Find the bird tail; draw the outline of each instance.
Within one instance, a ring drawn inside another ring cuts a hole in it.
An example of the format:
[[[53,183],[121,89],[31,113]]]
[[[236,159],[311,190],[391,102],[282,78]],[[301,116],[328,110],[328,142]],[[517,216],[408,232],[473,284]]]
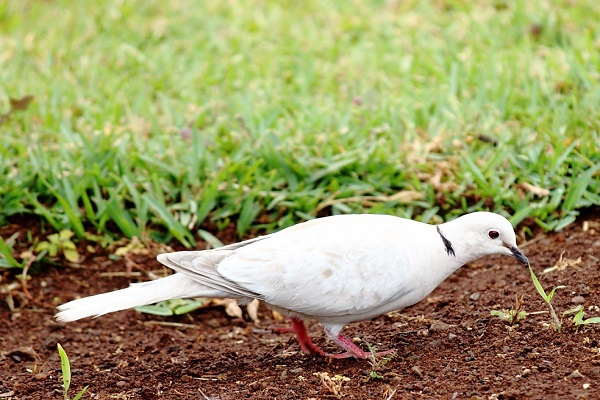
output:
[[[167,277],[148,282],[131,284],[128,288],[78,299],[58,306],[59,311],[55,316],[58,321],[69,322],[92,316],[97,317],[109,313],[171,299],[195,297],[222,297],[226,295],[221,291],[210,288],[200,284],[183,274],[177,273]]]

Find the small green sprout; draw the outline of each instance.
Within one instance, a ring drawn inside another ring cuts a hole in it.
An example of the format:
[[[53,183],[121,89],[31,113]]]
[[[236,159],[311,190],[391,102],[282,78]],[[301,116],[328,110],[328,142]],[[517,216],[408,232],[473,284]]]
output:
[[[553,297],[557,289],[563,288],[566,286],[558,286],[554,288],[548,293],[546,293],[532,269],[529,264],[529,269],[535,288],[546,303],[548,305],[552,319],[552,324],[558,333],[562,328],[562,319],[559,319],[551,303]],[[584,311],[583,306],[580,305],[572,309],[563,312],[562,316],[570,314],[574,314],[572,321],[577,330],[581,326],[591,324],[596,324],[600,323],[600,317],[594,317],[586,319],[583,319],[584,315]]]
[[[591,324],[596,324],[600,323],[600,317],[594,317],[583,319],[584,315],[584,309],[582,305],[577,306],[564,312],[563,316],[570,314],[575,314],[572,319],[573,324],[575,325],[577,330],[581,326]]]
[[[515,297],[515,306],[511,309],[495,310],[491,310],[490,313],[492,316],[496,316],[501,319],[505,320],[511,325],[523,319],[527,316],[527,312],[523,308],[523,295]]]
[[[557,289],[563,288],[566,286],[558,286],[554,288],[548,293],[546,293],[534,272],[529,263],[528,266],[532,280],[537,291],[543,299],[549,308],[552,320],[552,324],[556,331],[560,332],[562,328],[562,322],[558,317],[551,303],[553,297]]]
[[[79,259],[79,254],[75,244],[70,238],[75,234],[70,230],[62,230],[58,233],[52,234],[47,237],[48,240],[40,242],[35,248],[36,252],[46,251],[50,257],[55,257],[61,252],[65,259],[71,262],[77,262]]]
[[[369,343],[366,343],[371,355],[369,362],[371,369],[369,372],[369,377],[372,379],[376,379],[380,380],[383,379],[383,375],[379,374],[379,370],[397,356],[397,352],[394,352],[387,356],[381,359],[378,358],[375,346]]]
[[[504,309],[502,310],[491,310],[490,315],[499,317],[499,318],[507,321],[511,325],[523,319],[527,316],[527,312],[523,310],[518,311],[513,309]]]
[[[0,268],[18,268],[23,269],[26,262],[20,262],[15,259],[12,254],[15,240],[16,234],[5,240],[0,236]]]
[[[59,354],[61,361],[61,367],[63,378],[63,392],[64,400],[69,400],[68,391],[70,386],[71,380],[71,376],[70,363],[67,355],[63,348],[60,344],[57,344]],[[79,400],[87,390],[88,386],[85,386],[72,400]]]

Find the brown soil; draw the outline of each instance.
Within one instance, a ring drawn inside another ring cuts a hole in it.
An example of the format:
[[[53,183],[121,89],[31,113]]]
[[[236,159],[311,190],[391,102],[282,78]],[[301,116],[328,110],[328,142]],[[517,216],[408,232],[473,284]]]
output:
[[[221,307],[204,308],[187,315],[166,318],[142,314],[131,310],[68,324],[56,323],[53,318],[56,305],[74,298],[124,287],[138,279],[147,279],[148,272],[161,269],[152,256],[134,256],[134,272],[142,273],[140,277],[104,276],[106,272],[125,272],[125,261],[109,261],[105,254],[98,253],[78,266],[49,266],[34,274],[28,285],[32,297],[29,301],[20,287],[3,294],[0,303],[0,399],[60,399],[62,378],[56,344],[61,343],[70,357],[72,372],[72,396],[85,385],[90,385],[84,398],[105,399],[330,399],[338,397],[348,399],[549,399],[600,398],[600,325],[586,325],[576,330],[567,316],[562,334],[547,326],[550,319],[545,306],[533,286],[527,270],[508,257],[486,258],[459,270],[424,301],[406,310],[348,326],[344,332],[366,350],[366,343],[374,344],[379,349],[397,349],[397,356],[387,364],[373,367],[366,361],[313,358],[303,355],[292,334],[274,334],[264,328],[286,322],[274,320],[271,312],[261,305],[259,327],[247,319],[229,317]],[[600,316],[600,212],[594,210],[561,233],[539,234],[523,246],[546,289],[562,284],[568,287],[558,290],[553,303],[559,314],[582,303],[587,317]],[[490,310],[510,309],[518,296],[523,296],[523,308],[529,313],[525,319],[511,326],[505,321],[490,315]],[[318,324],[309,322],[309,330],[316,343],[331,351],[337,350],[326,338]],[[0,288],[17,281],[13,274],[5,273]],[[559,268],[543,275],[542,270],[558,264]],[[10,229],[15,232],[23,227],[14,225]],[[337,376],[349,378],[342,381]]]

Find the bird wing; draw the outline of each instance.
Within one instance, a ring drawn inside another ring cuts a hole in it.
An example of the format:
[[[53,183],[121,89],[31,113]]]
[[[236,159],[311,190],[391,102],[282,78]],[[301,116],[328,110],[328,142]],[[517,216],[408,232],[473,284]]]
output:
[[[316,317],[366,314],[398,299],[413,290],[414,281],[411,277],[414,271],[410,251],[410,242],[417,230],[427,225],[395,217],[379,215],[346,215],[319,219],[297,225],[272,235],[266,239],[238,248],[230,255],[222,260],[217,267],[218,274],[248,291],[258,294],[268,303],[281,308]]]
[[[218,290],[231,295],[231,297],[246,297],[262,299],[261,295],[253,292],[224,277],[217,272],[217,265],[222,261],[233,254],[237,249],[268,238],[269,235],[260,237],[210,250],[196,251],[185,251],[161,254],[157,256],[158,261],[177,272],[183,273],[190,278],[199,283],[210,288]]]

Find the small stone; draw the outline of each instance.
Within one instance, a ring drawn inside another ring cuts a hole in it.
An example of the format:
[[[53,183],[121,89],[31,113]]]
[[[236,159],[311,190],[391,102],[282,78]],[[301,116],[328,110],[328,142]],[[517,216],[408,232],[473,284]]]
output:
[[[116,383],[116,386],[121,388],[126,386],[127,384],[128,383],[122,380]]]
[[[283,380],[287,379],[288,375],[287,371],[285,370],[283,370],[280,375],[280,379]]]
[[[582,304],[586,301],[585,300],[582,296],[575,296],[571,299],[571,303],[574,304]]]
[[[123,338],[119,335],[113,335],[112,338],[113,341],[117,343],[120,342],[122,342]]]
[[[470,300],[475,301],[477,301],[479,299],[480,295],[480,293],[476,292],[475,292],[470,295]]]
[[[423,374],[421,370],[418,366],[415,366],[411,367],[411,372],[413,372],[413,374],[420,378],[423,378]]]
[[[188,382],[192,381],[193,378],[189,375],[185,374],[186,375],[181,376],[181,381],[184,382]]]
[[[437,348],[441,346],[442,344],[442,340],[441,340],[437,339],[439,340],[434,340],[429,343],[429,346],[433,348]]]
[[[47,379],[48,375],[49,374],[43,373],[38,373],[34,375],[34,378],[37,380],[43,380]]]
[[[438,320],[433,320],[429,328],[429,330],[433,332],[440,331],[445,331],[453,327],[455,325],[451,325]]]
[[[465,363],[466,362],[470,362],[475,360],[475,356],[473,352],[469,350],[470,351],[467,351],[468,356],[464,358]]]
[[[583,376],[578,370],[574,370],[569,376],[571,378],[583,378]]]
[[[217,328],[221,326],[220,322],[215,318],[213,318],[206,321],[206,325],[207,325],[211,328]]]
[[[458,338],[458,336],[457,335],[453,333],[449,333],[448,338],[450,340],[454,340]]]
[[[295,368],[289,371],[292,373],[295,374],[299,374],[303,372],[303,368],[299,367],[300,368]]]

